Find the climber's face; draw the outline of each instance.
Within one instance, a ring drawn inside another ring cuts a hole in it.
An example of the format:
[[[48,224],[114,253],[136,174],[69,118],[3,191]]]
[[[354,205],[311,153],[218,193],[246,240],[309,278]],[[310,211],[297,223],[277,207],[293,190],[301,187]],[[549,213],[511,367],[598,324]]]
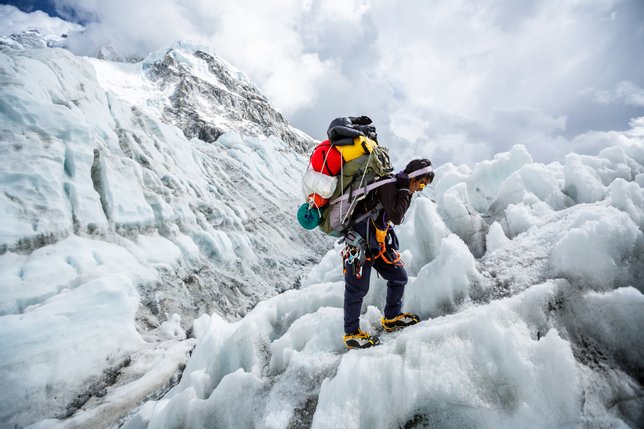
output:
[[[418,191],[422,191],[430,182],[429,178],[425,177],[421,177],[423,178],[417,179],[414,178],[410,179],[410,190],[413,194],[414,193]]]

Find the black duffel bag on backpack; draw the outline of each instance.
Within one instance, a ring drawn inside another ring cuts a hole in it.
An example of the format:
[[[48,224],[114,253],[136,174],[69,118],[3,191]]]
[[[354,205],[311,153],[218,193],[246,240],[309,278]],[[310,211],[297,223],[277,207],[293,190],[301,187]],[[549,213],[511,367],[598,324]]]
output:
[[[327,131],[327,135],[332,145],[340,146],[354,143],[353,139],[356,137],[363,136],[367,137],[377,142],[377,135],[375,126],[371,125],[373,120],[366,116],[361,116],[359,117],[342,117],[334,119],[330,124]]]

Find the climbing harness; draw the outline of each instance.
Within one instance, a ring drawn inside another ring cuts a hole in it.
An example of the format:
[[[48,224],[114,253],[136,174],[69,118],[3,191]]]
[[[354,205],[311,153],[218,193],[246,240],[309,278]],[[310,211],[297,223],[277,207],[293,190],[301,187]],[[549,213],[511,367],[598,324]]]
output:
[[[386,226],[382,229],[378,227],[373,219],[370,219],[370,226],[374,228],[374,233],[379,249],[377,254],[372,257],[367,257],[366,260],[371,261],[380,258],[386,263],[390,265],[403,266],[404,264],[398,251],[392,248],[393,256],[394,256],[391,260],[387,256],[387,245],[386,241],[388,234],[393,228],[393,224],[390,222],[386,222]],[[384,220],[384,213],[383,216],[383,224]]]

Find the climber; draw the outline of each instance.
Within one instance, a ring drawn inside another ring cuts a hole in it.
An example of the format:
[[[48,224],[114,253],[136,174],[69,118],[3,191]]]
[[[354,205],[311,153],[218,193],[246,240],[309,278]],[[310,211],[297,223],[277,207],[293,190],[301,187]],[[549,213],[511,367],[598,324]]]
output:
[[[359,323],[362,302],[369,289],[370,276],[372,266],[387,282],[386,304],[381,322],[384,329],[388,332],[418,323],[420,318],[414,314],[401,312],[403,292],[407,281],[407,275],[398,251],[398,240],[392,227],[401,223],[410,204],[411,198],[415,192],[422,191],[425,186],[433,181],[434,173],[431,168],[431,162],[426,159],[414,159],[403,170],[395,175],[396,180],[381,186],[368,194],[358,205],[352,216],[353,219],[364,217],[365,213],[373,213],[365,219],[353,225],[351,230],[345,236],[345,247],[342,253],[344,262],[345,282],[344,311],[344,342],[348,348],[366,348],[380,344],[378,338],[360,330]],[[391,179],[390,175],[379,180]]]

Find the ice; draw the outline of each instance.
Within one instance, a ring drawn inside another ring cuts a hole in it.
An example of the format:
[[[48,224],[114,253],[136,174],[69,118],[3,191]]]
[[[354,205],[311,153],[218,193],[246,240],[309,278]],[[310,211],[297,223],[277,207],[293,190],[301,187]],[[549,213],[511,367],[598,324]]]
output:
[[[218,313],[234,320],[247,313],[259,300],[298,285],[303,272],[326,247],[325,239],[311,239],[310,233],[294,229],[290,216],[300,202],[300,178],[307,165],[302,148],[313,141],[299,131],[300,141],[287,141],[258,132],[257,117],[229,126],[232,131],[213,143],[187,138],[182,130],[163,117],[170,89],[152,81],[141,64],[120,64],[78,57],[63,49],[34,49],[16,44],[3,45],[0,50],[0,73],[4,77],[0,99],[0,262],[0,349],[19,347],[20,362],[5,359],[0,366],[0,382],[4,390],[1,423],[23,427],[43,419],[45,427],[70,414],[77,427],[111,426],[125,416],[140,401],[166,387],[186,360],[199,328],[191,329],[192,321],[205,313]],[[223,78],[207,70],[194,51],[186,48],[176,55],[188,74],[194,65],[198,83]],[[111,313],[102,309],[107,303],[101,289],[113,294]],[[262,116],[270,106],[265,99],[255,113]],[[19,336],[41,338],[41,342],[19,342]],[[65,361],[71,362],[69,371],[57,369]],[[145,377],[146,367],[160,378]]]
[[[146,226],[154,224],[154,212],[145,198],[143,191],[140,187],[132,187],[132,183],[142,183],[142,172],[138,163],[130,160],[114,159],[106,156],[105,162],[102,166],[104,176],[100,179],[104,190],[104,205],[109,219],[121,225],[128,225],[137,224]]]
[[[544,224],[544,220],[552,217],[553,210],[549,205],[540,201],[535,201],[531,200],[526,204],[525,202],[518,204],[510,204],[504,212],[500,223],[504,225],[509,237],[514,237],[527,231],[534,226],[539,226]]]
[[[582,161],[586,158],[576,154],[571,154],[566,157],[565,170],[565,192],[578,203],[589,203],[602,200],[607,195],[607,190],[595,169],[588,166]]]
[[[639,184],[635,182],[628,182],[623,179],[617,179],[611,183],[609,190],[609,204],[625,212],[630,216],[632,221],[638,226],[641,231],[644,231],[644,212],[641,207],[644,207],[644,184]]]
[[[274,304],[256,308],[240,325],[211,327],[208,341],[200,343],[193,358],[202,362],[207,368],[188,367],[181,384],[165,399],[148,405],[126,427],[175,427],[178,423],[200,428],[209,416],[225,427],[245,426],[286,427],[300,417],[308,394],[318,397],[312,427],[389,427],[402,425],[415,419],[428,424],[457,425],[477,423],[486,427],[512,427],[523,424],[542,426],[581,419],[578,404],[580,396],[576,365],[570,346],[554,328],[544,327],[544,335],[537,339],[534,332],[547,322],[544,312],[556,293],[559,284],[551,281],[510,299],[499,301],[489,306],[469,308],[458,314],[440,317],[405,331],[404,335],[385,337],[383,346],[371,350],[343,353],[334,333],[341,329],[341,290],[322,285],[287,293],[293,299],[273,298]],[[229,398],[222,393],[244,392],[255,401],[252,416],[244,406],[231,411]],[[288,319],[277,325],[265,323],[264,318],[277,310]],[[268,355],[251,361],[238,360],[245,355],[259,357],[266,346]],[[322,296],[333,297],[334,307],[323,306]],[[311,303],[303,314],[297,302]],[[266,395],[261,393],[268,383],[272,386]],[[219,348],[230,351],[226,354],[216,353]],[[204,354],[214,354],[210,359],[203,359]],[[320,384],[319,374],[327,379]]]
[[[629,130],[595,133],[607,146],[595,155],[572,154],[554,164],[536,164],[523,145],[474,166],[437,165],[435,182],[412,202],[404,223],[396,228],[409,277],[402,309],[420,314],[421,324],[388,334],[380,326],[387,282],[375,275],[364,303],[360,327],[381,337],[381,347],[347,351],[342,341],[344,287],[339,244],[327,237],[299,229],[295,221],[310,138],[293,129],[282,141],[273,108],[242,74],[204,48],[180,42],[133,65],[80,58],[60,49],[32,49],[16,41],[1,46],[0,149],[0,356],[0,426],[45,428],[88,427],[161,428],[330,427],[639,427],[643,421],[644,303],[644,117],[632,119]],[[210,125],[218,131],[209,142],[185,135]],[[212,103],[209,90],[227,100]]]
[[[490,227],[486,239],[486,250],[487,254],[489,254],[508,245],[509,240],[505,234],[502,227],[498,222],[494,222]]]
[[[584,326],[584,332],[606,346],[612,355],[617,356],[622,360],[626,367],[635,368],[642,368],[644,360],[644,338],[639,331],[644,324],[644,294],[632,287],[622,287],[606,293],[592,292],[585,294],[581,303],[575,310],[575,314],[578,318],[580,325]]]
[[[198,318],[193,321],[192,329],[192,333],[193,337],[199,339],[203,337],[207,332],[209,328],[211,319],[209,315],[203,314]]]
[[[442,240],[438,256],[422,268],[415,280],[410,281],[405,291],[403,311],[409,311],[425,317],[439,315],[454,311],[455,308],[469,298],[469,288],[475,286],[480,279],[480,275],[476,269],[474,258],[463,241],[453,234]]]
[[[149,267],[140,263],[132,254],[122,247],[102,241],[72,236],[53,245],[44,247],[33,252],[27,257],[10,252],[0,255],[0,266],[4,268],[3,272],[13,272],[0,291],[1,301],[0,314],[10,314],[21,313],[29,306],[42,304],[45,300],[66,289],[72,289],[80,286],[92,279],[114,274],[122,274],[135,283],[143,283],[156,279],[156,273]]]
[[[450,231],[438,212],[436,204],[433,204],[428,198],[423,198],[417,200],[410,208],[406,217],[408,221],[404,223],[396,230],[398,235],[402,250],[412,257],[410,261],[409,257],[405,258],[406,263],[406,267],[410,273],[415,274],[424,266],[435,258],[439,253],[442,240],[451,233]]]
[[[535,163],[525,165],[507,178],[502,184],[498,196],[491,209],[495,211],[500,211],[505,209],[508,205],[524,203],[529,204],[534,204],[534,202],[544,202],[550,207],[556,210],[564,209],[572,204],[569,197],[565,195],[562,191],[564,184],[564,175],[562,166],[554,163],[547,166]]]
[[[387,282],[374,276],[363,306],[361,328],[379,334],[384,345],[371,349],[345,352],[341,343],[343,281],[340,275],[339,245],[329,251],[303,282],[303,288],[264,301],[239,322],[231,324],[213,316],[179,385],[163,400],[148,403],[126,428],[175,427],[179,422],[200,427],[209,416],[225,427],[243,426],[280,428],[293,427],[554,427],[559,426],[636,427],[642,416],[640,377],[644,351],[641,333],[643,309],[641,275],[644,265],[642,215],[641,163],[625,153],[638,154],[639,148],[618,138],[615,146],[594,157],[569,156],[564,164],[536,165],[522,149],[496,157],[497,166],[474,167],[481,179],[480,199],[474,204],[468,186],[475,181],[468,169],[445,166],[438,169],[434,200],[416,197],[398,233],[411,277],[404,296],[403,310],[417,312],[424,321],[397,333],[382,333],[379,325]],[[255,402],[252,417],[245,410],[229,410],[224,388],[238,393],[245,389]],[[578,193],[571,192],[572,171],[590,175],[596,180]],[[636,129],[623,135],[637,135]]]
[[[441,324],[423,332],[418,330],[387,345],[381,350],[359,356],[351,354],[342,360],[336,376],[322,385],[319,401],[312,427],[321,428],[338,426],[387,428],[413,422],[428,426],[451,427],[511,427],[522,426],[545,427],[563,421],[574,421],[579,418],[577,403],[579,399],[575,378],[575,362],[568,346],[553,329],[539,341],[529,339],[526,325],[512,326],[512,314],[500,308],[502,315],[491,318],[473,315],[472,319],[451,329]],[[354,377],[360,377],[361,382],[348,387],[346,380]],[[544,394],[544,389],[552,389],[550,394]]]
[[[4,386],[20,386],[20,388],[2,389],[0,400],[3,404],[0,418],[3,422],[21,426],[32,421],[32,415],[56,416],[65,414],[64,404],[72,403],[91,378],[100,375],[104,368],[118,365],[133,352],[142,346],[143,342],[135,327],[134,318],[139,302],[137,293],[129,278],[122,274],[110,274],[84,284],[75,289],[60,293],[39,305],[27,308],[23,314],[3,315],[0,327],[0,338],[2,342],[0,370]]]
[[[522,167],[523,165],[532,163],[532,158],[523,145],[515,145],[509,153],[497,154],[493,160],[489,161],[485,161],[478,164],[467,180],[467,189],[469,198],[477,211],[481,212],[485,212],[496,199],[502,183],[515,171]]]
[[[443,193],[457,184],[466,182],[472,171],[467,165],[462,165],[456,166],[450,163],[436,167],[434,182],[433,180],[431,188],[437,202],[440,202]]]
[[[480,214],[474,208],[469,198],[466,183],[462,183],[454,186],[444,193],[442,199],[442,205],[439,204],[438,210],[442,218],[450,230],[457,234],[461,239],[467,243],[472,253],[479,257],[485,253],[485,245],[484,240],[487,233],[488,226]]]
[[[552,251],[551,258],[554,274],[578,281],[584,284],[600,290],[612,289],[617,284],[628,278],[628,265],[625,261],[634,254],[638,245],[644,238],[642,231],[635,225],[627,214],[611,207],[607,208],[595,207],[576,216],[569,229],[555,245]]]
[[[145,257],[147,262],[151,264],[164,264],[172,266],[181,258],[181,251],[173,242],[159,235],[139,235],[137,238],[137,244],[141,251],[142,257]]]
[[[310,270],[306,277],[302,282],[302,287],[307,287],[311,285],[320,283],[341,281],[343,279],[341,251],[343,246],[336,244],[333,249],[329,250],[315,267]]]

